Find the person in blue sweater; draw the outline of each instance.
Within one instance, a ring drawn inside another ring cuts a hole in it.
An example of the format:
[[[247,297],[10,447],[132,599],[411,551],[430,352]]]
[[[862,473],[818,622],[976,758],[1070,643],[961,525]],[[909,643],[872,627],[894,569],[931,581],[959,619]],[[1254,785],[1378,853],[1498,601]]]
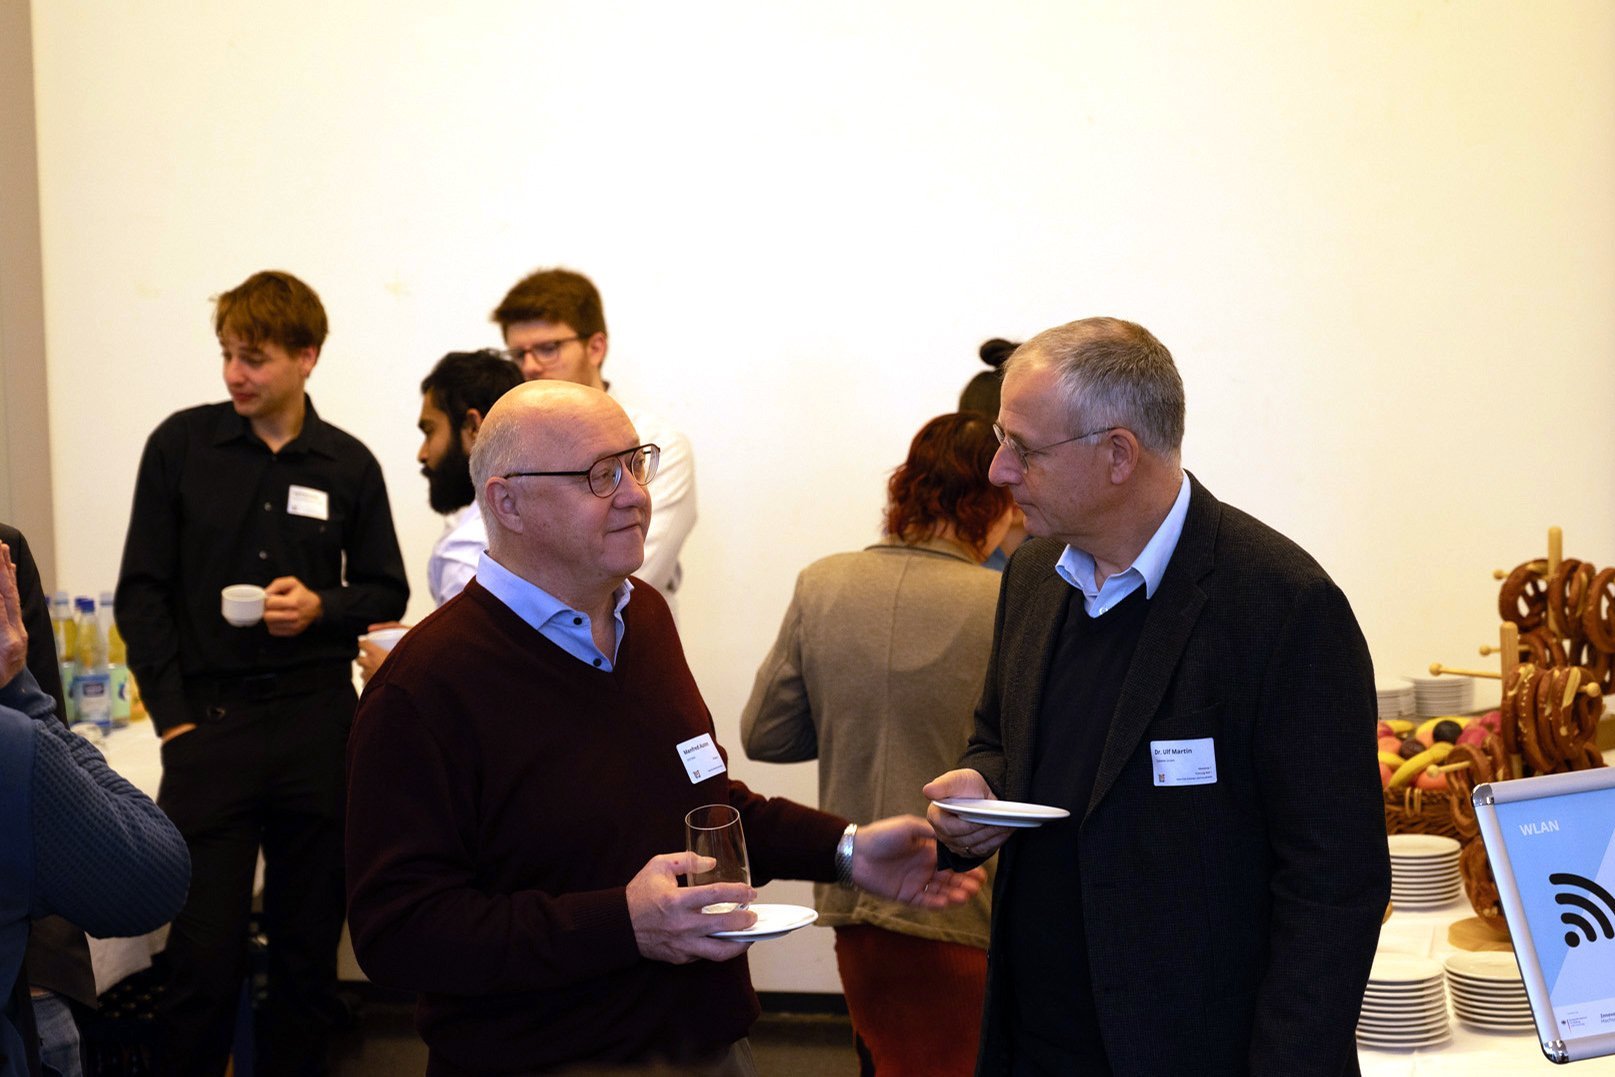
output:
[[[0,766],[0,991],[7,992],[0,1008],[0,1077],[39,1073],[36,1040],[21,967],[31,918],[50,913],[63,915],[100,938],[144,934],[169,921],[181,907],[190,881],[190,858],[181,835],[151,800],[111,770],[99,752],[56,719],[54,702],[26,669],[27,633],[23,626],[15,567],[8,547],[0,542]]]

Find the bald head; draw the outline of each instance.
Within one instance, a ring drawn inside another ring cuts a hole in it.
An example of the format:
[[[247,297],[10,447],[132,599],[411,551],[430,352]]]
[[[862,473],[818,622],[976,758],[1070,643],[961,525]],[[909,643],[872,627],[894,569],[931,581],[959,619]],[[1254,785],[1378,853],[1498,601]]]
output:
[[[581,610],[603,599],[643,562],[643,540],[650,519],[651,501],[647,489],[627,474],[625,454],[639,446],[632,421],[612,398],[596,388],[560,380],[535,380],[511,389],[491,408],[480,429],[471,456],[471,471],[492,557],[503,566]],[[619,480],[612,489],[592,487],[586,474],[596,462],[617,456]]]
[[[561,463],[547,462],[559,459],[586,421],[595,417],[620,416],[627,423],[627,415],[609,395],[597,389],[572,382],[541,380],[524,383],[506,392],[489,411],[482,424],[471,455],[471,472],[483,518],[493,525],[486,501],[487,479],[519,470],[562,470],[588,466],[589,461]]]

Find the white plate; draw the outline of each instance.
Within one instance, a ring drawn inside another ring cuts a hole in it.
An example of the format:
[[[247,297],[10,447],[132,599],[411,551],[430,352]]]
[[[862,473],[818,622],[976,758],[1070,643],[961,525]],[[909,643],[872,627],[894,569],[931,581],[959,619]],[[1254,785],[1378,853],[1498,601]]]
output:
[[[1390,853],[1396,858],[1422,859],[1434,856],[1456,856],[1462,847],[1456,840],[1439,835],[1419,834],[1401,834],[1388,836],[1387,840]]]
[[[815,922],[819,916],[814,909],[798,905],[786,904],[753,903],[748,907],[758,916],[751,928],[741,930],[712,932],[713,937],[727,938],[753,942],[778,938]]]
[[[1522,979],[1514,953],[1510,951],[1456,952],[1445,959],[1445,968],[1453,974],[1473,980],[1519,983]]]
[[[1379,1022],[1360,1020],[1357,1026],[1358,1032],[1379,1036],[1396,1037],[1422,1037],[1445,1033],[1449,1024],[1449,1019],[1445,1011],[1437,1015],[1415,1018],[1399,1021],[1387,1018]]]
[[[1465,1023],[1487,1031],[1507,1033],[1527,1033],[1534,1032],[1536,1027],[1534,1021],[1512,1022],[1502,1022],[1490,1020],[1482,1020],[1459,1014],[1459,1019]]]
[[[1406,985],[1421,984],[1434,980],[1439,984],[1442,971],[1442,963],[1434,959],[1405,954],[1384,952],[1375,954],[1369,979],[1370,983],[1385,985]]]
[[[1070,814],[1067,810],[1050,806],[1003,800],[968,798],[952,798],[931,803],[972,823],[1018,828],[1029,828],[1041,826],[1045,822],[1068,818]]]
[[[1446,1043],[1451,1039],[1451,1029],[1447,1028],[1432,1033],[1411,1037],[1401,1037],[1382,1033],[1358,1031],[1356,1037],[1359,1043],[1373,1047],[1403,1050],[1431,1047]]]

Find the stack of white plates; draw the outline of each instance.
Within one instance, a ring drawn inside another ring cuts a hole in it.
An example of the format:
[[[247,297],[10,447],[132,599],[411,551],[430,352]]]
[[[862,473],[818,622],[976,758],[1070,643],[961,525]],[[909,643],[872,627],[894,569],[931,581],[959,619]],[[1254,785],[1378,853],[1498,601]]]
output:
[[[1498,1032],[1529,1032],[1535,1028],[1528,999],[1513,951],[1484,951],[1452,954],[1445,962],[1446,973],[1456,1015],[1465,1022],[1481,1029]]]
[[[1411,909],[1439,907],[1455,901],[1462,893],[1462,878],[1459,866],[1460,843],[1451,838],[1435,835],[1403,834],[1388,836],[1392,876],[1391,895],[1393,906]]]
[[[1394,680],[1380,681],[1376,683],[1376,689],[1379,719],[1410,717],[1416,713],[1416,695],[1414,685],[1408,680],[1399,678]]]
[[[1356,1035],[1359,1043],[1368,1047],[1403,1049],[1431,1047],[1446,1042],[1451,1034],[1441,962],[1434,959],[1394,953],[1378,953],[1375,957],[1366,989]]]
[[[1439,677],[1415,677],[1409,678],[1414,684],[1416,711],[1420,717],[1434,717],[1466,714],[1473,710],[1474,680],[1468,677],[1447,675]]]

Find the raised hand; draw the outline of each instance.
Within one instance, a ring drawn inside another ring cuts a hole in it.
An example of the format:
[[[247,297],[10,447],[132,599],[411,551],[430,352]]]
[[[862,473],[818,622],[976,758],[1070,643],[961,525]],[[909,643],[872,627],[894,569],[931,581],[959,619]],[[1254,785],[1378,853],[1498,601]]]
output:
[[[927,908],[942,908],[963,903],[979,891],[985,877],[979,870],[961,873],[937,869],[935,840],[930,826],[917,816],[905,815],[876,821],[859,827],[855,840],[852,867],[852,882],[859,888],[884,897]]]

